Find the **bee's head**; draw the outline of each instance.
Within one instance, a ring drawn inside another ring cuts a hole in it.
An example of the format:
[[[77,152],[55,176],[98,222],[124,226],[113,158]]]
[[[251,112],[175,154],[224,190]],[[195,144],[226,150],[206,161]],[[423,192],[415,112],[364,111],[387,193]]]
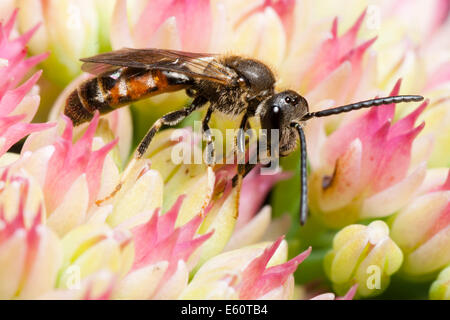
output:
[[[271,134],[271,130],[278,130],[280,155],[283,156],[288,154],[296,148],[297,134],[296,130],[292,126],[293,123],[300,123],[302,117],[308,113],[308,104],[305,98],[290,89],[276,94],[262,102],[257,110],[257,115],[259,115],[262,129],[266,129],[268,132],[268,138],[270,143]]]

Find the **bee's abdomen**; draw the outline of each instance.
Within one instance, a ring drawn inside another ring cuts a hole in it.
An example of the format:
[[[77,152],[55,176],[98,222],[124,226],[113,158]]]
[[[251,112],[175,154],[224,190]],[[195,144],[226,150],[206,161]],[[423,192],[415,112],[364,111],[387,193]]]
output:
[[[88,80],[83,83],[68,97],[64,112],[76,125],[91,119],[96,109],[103,115],[129,103],[162,93],[180,90],[189,87],[194,82],[190,78],[180,74],[156,70],[123,68],[102,74],[95,78]]]
[[[85,108],[79,96],[78,89],[75,89],[69,96],[66,101],[65,109],[64,110],[64,114],[71,119],[74,125],[78,125],[79,124],[88,121],[93,118],[93,114]]]

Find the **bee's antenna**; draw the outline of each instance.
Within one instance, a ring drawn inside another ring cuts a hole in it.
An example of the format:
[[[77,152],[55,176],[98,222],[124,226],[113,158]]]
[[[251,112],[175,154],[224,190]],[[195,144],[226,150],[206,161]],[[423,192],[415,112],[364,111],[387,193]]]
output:
[[[418,95],[398,95],[400,96],[395,96],[380,98],[373,99],[359,102],[334,108],[324,110],[305,114],[301,120],[304,121],[316,117],[324,117],[337,114],[351,111],[356,110],[363,108],[368,108],[374,106],[386,105],[386,104],[407,102],[416,101],[422,101],[424,98]]]
[[[303,225],[306,223],[308,211],[308,207],[307,200],[308,202],[307,189],[307,156],[306,141],[304,131],[299,123],[293,122],[290,126],[295,127],[299,134],[300,142],[300,194],[301,192],[300,201],[300,224]]]

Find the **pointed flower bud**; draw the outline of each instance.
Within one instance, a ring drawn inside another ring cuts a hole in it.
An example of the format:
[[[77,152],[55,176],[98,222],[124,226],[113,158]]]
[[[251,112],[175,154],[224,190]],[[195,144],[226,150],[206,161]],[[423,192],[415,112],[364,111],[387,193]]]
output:
[[[335,235],[333,242],[333,248],[326,256],[324,262],[327,275],[333,284],[333,286],[338,294],[344,294],[353,284],[358,284],[357,295],[363,297],[369,297],[378,295],[386,289],[390,281],[390,276],[400,268],[403,259],[403,255],[400,249],[389,236],[389,227],[382,221],[378,220],[371,223],[367,226],[361,225],[351,225],[344,228]]]
[[[436,280],[432,283],[429,294],[430,299],[435,300],[450,300],[450,265],[444,269],[440,272]]]

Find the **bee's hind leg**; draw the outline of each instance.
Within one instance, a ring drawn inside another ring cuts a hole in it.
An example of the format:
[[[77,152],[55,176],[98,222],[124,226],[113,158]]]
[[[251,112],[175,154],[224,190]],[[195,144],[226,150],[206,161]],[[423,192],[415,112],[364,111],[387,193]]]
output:
[[[133,170],[132,170],[137,161],[141,159],[145,154],[153,138],[163,125],[173,126],[179,123],[194,111],[199,108],[203,106],[207,101],[204,97],[196,97],[193,101],[191,105],[182,109],[171,112],[165,115],[156,121],[148,131],[137,147],[135,154],[133,158],[129,163],[123,173],[119,182],[116,186],[114,190],[106,197],[102,199],[96,201],[96,204],[99,205],[106,201],[110,199],[119,191],[126,180]]]

